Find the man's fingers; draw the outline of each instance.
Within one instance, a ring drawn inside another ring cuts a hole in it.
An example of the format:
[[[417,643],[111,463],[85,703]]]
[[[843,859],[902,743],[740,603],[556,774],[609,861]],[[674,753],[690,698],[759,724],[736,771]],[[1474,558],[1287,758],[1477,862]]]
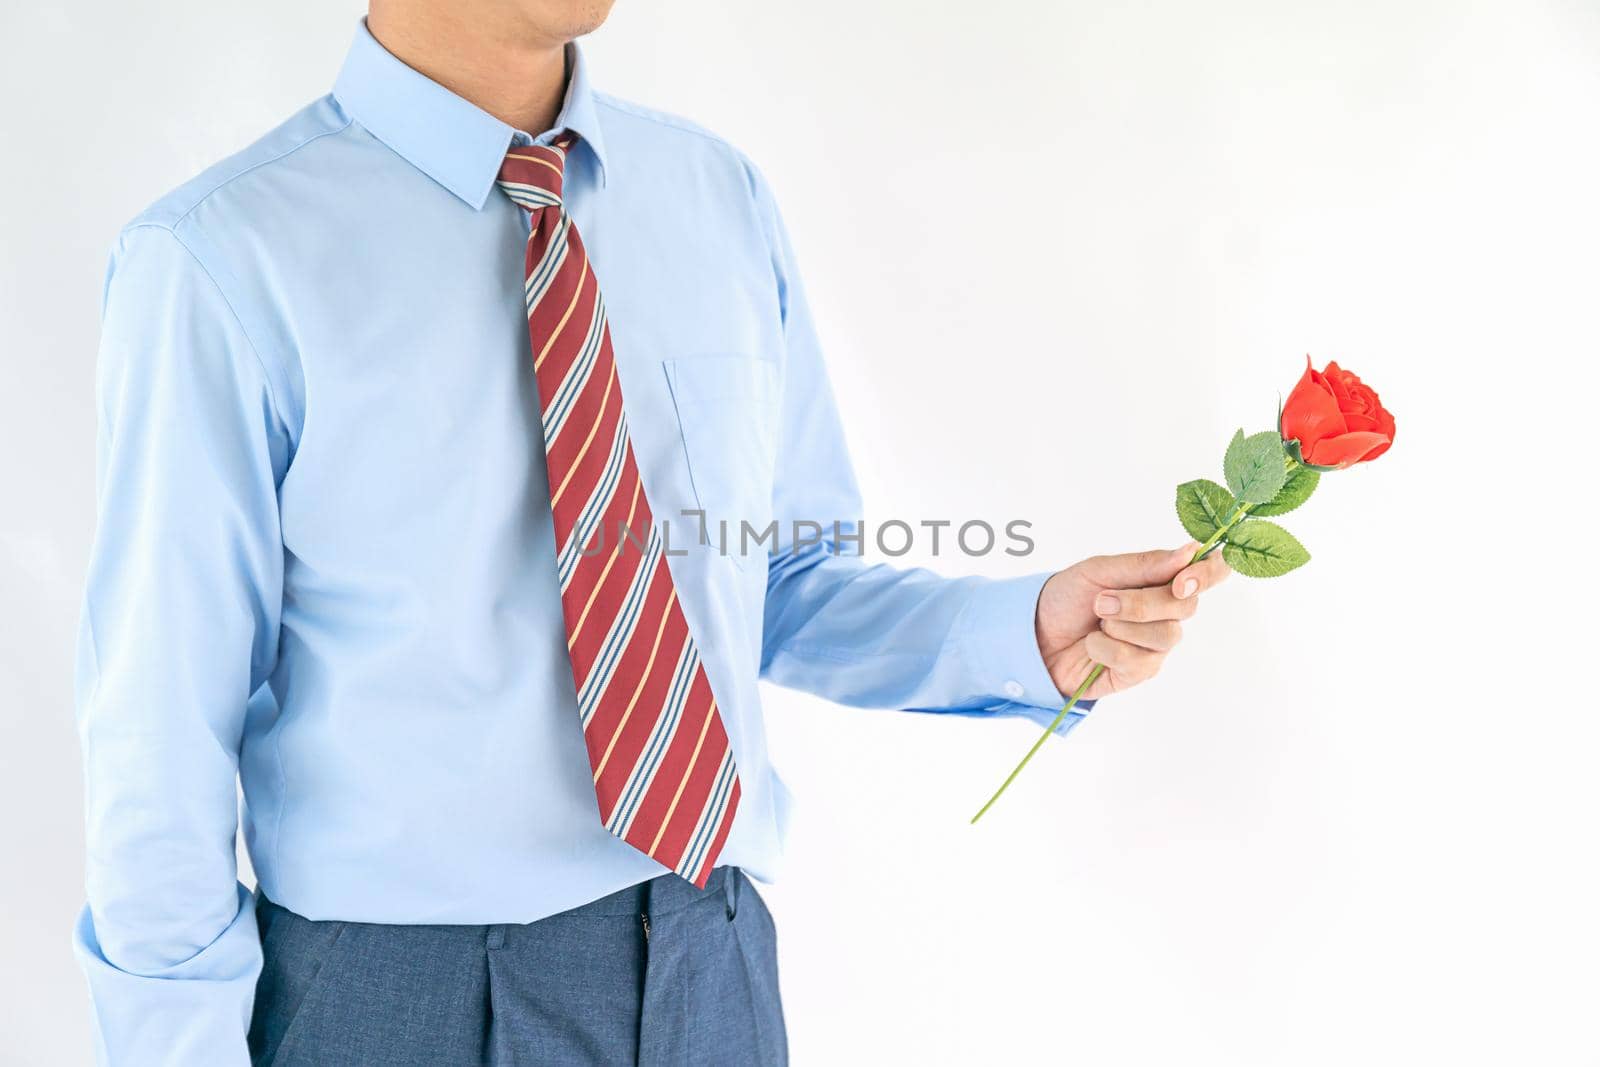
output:
[[[1232,572],[1219,553],[1215,553],[1206,559],[1191,566],[1187,566],[1176,575],[1171,583],[1171,591],[1177,598],[1186,599],[1195,596],[1219,584]]]
[[[1120,619],[1107,619],[1101,623],[1101,630],[1112,638],[1152,651],[1167,652],[1177,646],[1182,637],[1182,624],[1174,620],[1143,623],[1131,622]]]
[[[1165,652],[1152,651],[1117,639],[1102,631],[1096,630],[1086,635],[1084,649],[1094,661],[1103,664],[1131,684],[1149,679],[1158,672],[1165,657]]]
[[[1183,599],[1174,596],[1171,587],[1165,583],[1150,588],[1105,590],[1097,595],[1094,602],[1094,612],[1102,619],[1119,619],[1126,622],[1143,623],[1171,620],[1184,620],[1193,616],[1198,606],[1198,598],[1193,596]]]
[[[1191,542],[1176,550],[1153,550],[1125,554],[1090,557],[1081,563],[1082,572],[1093,584],[1103,588],[1132,588],[1167,584],[1188,563],[1199,543]]]

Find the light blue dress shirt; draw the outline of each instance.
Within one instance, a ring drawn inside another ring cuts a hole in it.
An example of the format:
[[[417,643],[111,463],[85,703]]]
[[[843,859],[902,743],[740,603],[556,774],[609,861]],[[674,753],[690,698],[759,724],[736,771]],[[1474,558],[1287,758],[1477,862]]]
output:
[[[157,201],[119,235],[108,276],[97,387],[99,517],[79,641],[79,718],[87,772],[88,898],[75,938],[90,984],[104,1063],[241,1065],[260,953],[249,893],[238,881],[234,844],[239,821],[263,892],[308,918],[400,923],[525,923],[664,873],[600,825],[565,649],[539,413],[521,292],[527,219],[493,184],[507,146],[576,131],[564,195],[602,281],[641,479],[658,517],[703,510],[708,521],[778,522],[784,539],[771,559],[680,539],[669,567],[727,725],[744,793],[722,860],[770,881],[778,867],[788,795],[768,760],[757,682],[760,677],[856,705],[1050,718],[1061,701],[1037,653],[1032,618],[1043,575],[999,582],[872,565],[827,543],[793,550],[792,521],[856,521],[863,513],[813,325],[782,223],[764,179],[738,151],[695,125],[594,92],[577,52],[557,127],[532,140],[399,62],[361,28],[334,89],[259,141]]]

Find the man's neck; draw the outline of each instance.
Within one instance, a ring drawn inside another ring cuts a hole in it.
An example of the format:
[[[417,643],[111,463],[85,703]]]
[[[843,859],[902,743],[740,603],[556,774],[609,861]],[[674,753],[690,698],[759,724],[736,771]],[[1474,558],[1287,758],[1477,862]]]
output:
[[[482,22],[456,16],[450,4],[410,2],[406,0],[373,0],[367,27],[380,44],[402,62],[516,129],[536,135],[551,127],[559,114],[567,79],[565,42],[532,35],[522,40]]]

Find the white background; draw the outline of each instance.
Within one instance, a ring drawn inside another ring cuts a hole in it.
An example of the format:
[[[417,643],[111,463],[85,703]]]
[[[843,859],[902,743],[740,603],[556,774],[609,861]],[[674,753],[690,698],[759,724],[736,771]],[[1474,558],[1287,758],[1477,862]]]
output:
[[[780,194],[808,279],[870,507],[868,518],[1030,518],[1040,549],[1032,561],[939,559],[947,571],[1019,572],[1183,540],[1170,506],[1173,484],[1215,471],[1234,427],[1265,429],[1309,353],[1356,368],[1399,415],[1398,445],[1376,466],[1326,479],[1309,507],[1286,520],[1318,558],[1291,578],[1229,584],[1212,595],[1157,681],[1104,703],[1069,741],[1052,744],[979,829],[965,819],[1032,740],[1029,726],[844,710],[774,690],[769,705],[775,757],[802,801],[786,878],[766,893],[778,917],[791,1041],[796,1064],[1600,1064],[1600,868],[1596,858],[1600,738],[1592,680],[1598,552],[1591,535],[1600,343],[1600,6],[1590,0],[1146,3],[624,0],[588,48],[602,88],[687,115],[726,135],[759,162]],[[0,156],[0,821],[0,1060],[71,1065],[87,1056],[85,998],[67,941],[81,893],[81,788],[70,701],[72,635],[92,524],[92,366],[103,259],[118,225],[169,187],[253,138],[330,85],[359,9],[354,1],[6,4],[0,12]]]

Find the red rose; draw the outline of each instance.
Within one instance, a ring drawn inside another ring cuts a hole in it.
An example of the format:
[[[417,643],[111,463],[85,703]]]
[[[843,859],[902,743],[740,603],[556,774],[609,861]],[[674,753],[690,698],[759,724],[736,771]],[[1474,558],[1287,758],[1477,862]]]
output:
[[[1377,458],[1391,446],[1396,426],[1392,414],[1384,408],[1376,392],[1351,373],[1331,361],[1321,373],[1312,368],[1309,355],[1306,370],[1281,409],[1280,432],[1285,441],[1298,441],[1302,461],[1318,467],[1342,468]]]

